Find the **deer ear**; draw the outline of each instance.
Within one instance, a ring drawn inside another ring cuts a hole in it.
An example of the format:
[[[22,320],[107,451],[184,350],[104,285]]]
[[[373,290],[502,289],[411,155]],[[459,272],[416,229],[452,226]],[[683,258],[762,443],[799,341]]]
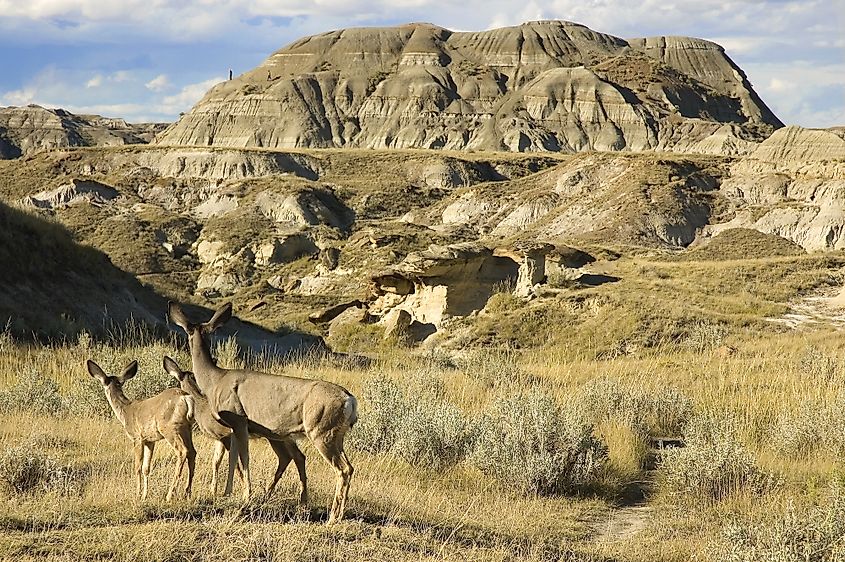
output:
[[[229,320],[232,318],[232,303],[230,302],[225,304],[215,312],[214,316],[207,322],[203,326],[205,332],[210,333],[214,332]]]
[[[180,381],[185,377],[185,373],[173,359],[168,356],[164,356],[163,361],[163,367],[166,372]]]
[[[133,361],[124,371],[117,379],[122,383],[132,378],[137,374],[138,366],[137,361]]]
[[[86,364],[88,372],[92,378],[94,378],[100,382],[104,387],[108,382],[108,376],[94,361],[89,359]]]
[[[183,329],[187,334],[190,323],[184,312],[179,305],[171,301],[172,302],[168,302],[168,316],[171,321]]]

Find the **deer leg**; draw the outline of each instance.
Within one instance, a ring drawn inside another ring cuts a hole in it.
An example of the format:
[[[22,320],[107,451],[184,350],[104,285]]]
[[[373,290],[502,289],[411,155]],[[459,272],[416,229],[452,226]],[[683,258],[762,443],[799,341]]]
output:
[[[289,441],[286,445],[289,453],[292,457],[299,474],[300,486],[300,491],[299,504],[301,508],[306,508],[308,503],[307,482],[305,461],[306,461],[305,455],[303,454],[294,441]]]
[[[176,452],[179,458],[172,482],[166,497],[167,501],[171,501],[185,464],[187,463],[188,467],[188,474],[185,492],[186,497],[190,497],[194,470],[195,466],[195,458],[196,454],[193,446],[190,426],[186,426],[178,429],[176,433],[169,435],[166,439]]]
[[[212,474],[211,487],[213,496],[217,496],[218,486],[218,472],[223,459],[224,454],[229,447],[225,444],[223,440],[215,441],[212,464]]]
[[[154,442],[143,442],[142,476],[142,482],[141,501],[146,501],[148,490],[148,482],[151,466],[151,462],[155,444]]]
[[[136,495],[139,500],[141,499],[142,489],[142,471],[144,452],[144,446],[142,441],[136,440],[134,444],[134,467],[136,475]]]
[[[313,441],[314,445],[321,454],[332,466],[335,470],[337,475],[335,493],[327,524],[331,525],[341,520],[343,517],[350,484],[354,469],[345,454],[342,448],[342,443],[327,443],[318,439]]]
[[[278,459],[278,465],[273,479],[266,491],[266,495],[269,497],[272,493],[276,485],[283,475],[287,467],[292,459],[286,447],[284,442],[267,439],[271,447]]]
[[[179,457],[172,481],[167,493],[166,498],[167,501],[171,501],[177,484],[187,459],[187,451],[183,444],[174,439],[168,439],[168,441],[174,449]]]
[[[233,432],[229,437],[229,458],[227,478],[226,486],[224,492],[224,496],[229,496],[232,494],[233,486],[234,473],[236,469],[240,470],[238,455],[238,442]]]
[[[216,497],[218,491],[217,480],[220,465],[223,461],[224,453],[232,454],[231,448],[232,446],[232,436],[231,434],[224,437],[220,440],[216,442],[215,447],[213,465],[212,483],[213,493]],[[235,463],[235,472],[240,481],[244,480],[239,461]],[[232,492],[230,490],[224,495],[228,495]]]
[[[245,502],[249,501],[251,493],[251,483],[249,465],[249,436],[247,422],[243,421],[242,423],[238,423],[233,429],[233,445],[232,450],[237,449],[237,456],[240,461],[241,469],[243,473],[244,488],[243,497]],[[230,453],[230,468],[229,477],[231,482],[233,475],[232,457]]]
[[[187,454],[188,474],[185,492],[185,497],[190,499],[192,490],[192,484],[195,471],[196,451],[192,441],[192,426],[189,425],[182,428],[181,433],[182,440],[187,449],[186,454]]]

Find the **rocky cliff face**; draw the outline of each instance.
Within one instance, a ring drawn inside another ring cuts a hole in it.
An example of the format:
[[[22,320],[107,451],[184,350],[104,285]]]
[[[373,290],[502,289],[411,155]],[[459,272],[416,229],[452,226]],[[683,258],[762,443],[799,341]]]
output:
[[[765,233],[778,235],[793,241],[810,251],[845,248],[845,129],[807,129],[791,126],[777,131],[750,154],[732,165],[729,178],[722,184],[721,191],[736,207],[736,214],[732,221],[710,225],[703,231],[705,237],[736,227],[751,228]]]
[[[165,126],[160,124],[149,124],[131,125],[120,119],[107,118],[95,115],[76,115],[61,109],[46,109],[36,105],[31,105],[24,107],[12,107],[0,108],[0,159],[9,159],[31,154],[40,150],[84,146],[113,146],[148,143]]]
[[[271,55],[261,66],[230,81],[218,84],[186,115],[157,138],[160,144],[283,148],[302,147],[435,148],[528,151],[645,150],[743,154],[782,124],[752,90],[744,75],[717,44],[697,39],[670,37],[624,40],[563,21],[545,21],[482,32],[461,33],[425,24],[334,31],[302,39]]]

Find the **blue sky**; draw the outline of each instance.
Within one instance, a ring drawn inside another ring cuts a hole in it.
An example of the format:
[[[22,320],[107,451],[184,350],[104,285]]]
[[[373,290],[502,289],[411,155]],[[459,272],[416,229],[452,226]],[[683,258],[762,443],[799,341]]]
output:
[[[746,72],[758,93],[784,122],[812,127],[845,125],[845,0],[768,1],[664,0],[553,0],[549,1],[477,0],[445,1],[407,0],[0,0],[0,105],[23,105],[30,103],[126,118],[131,121],[171,121],[197,101],[211,85],[224,78],[231,67],[237,74],[256,66],[272,52],[302,36],[338,28],[426,21],[454,30],[480,30],[540,19],[563,19],[579,22],[594,29],[626,38],[654,35],[690,35],[717,41]]]

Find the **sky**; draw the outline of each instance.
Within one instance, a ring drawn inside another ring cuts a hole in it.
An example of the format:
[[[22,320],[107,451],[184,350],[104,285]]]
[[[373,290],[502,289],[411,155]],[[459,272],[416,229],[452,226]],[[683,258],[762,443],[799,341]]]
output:
[[[273,52],[303,36],[345,27],[393,25],[410,22],[428,22],[457,31],[482,30],[542,19],[562,19],[581,23],[595,30],[625,38],[659,35],[686,35],[719,42],[746,74],[759,95],[783,122],[810,127],[845,126],[845,0],[546,0],[463,0],[455,1],[405,0],[0,0],[0,106],[35,103],[49,107],[62,107],[76,113],[96,113],[133,122],[172,121],[193,106],[213,84],[226,78],[230,67],[237,75],[258,65]]]

